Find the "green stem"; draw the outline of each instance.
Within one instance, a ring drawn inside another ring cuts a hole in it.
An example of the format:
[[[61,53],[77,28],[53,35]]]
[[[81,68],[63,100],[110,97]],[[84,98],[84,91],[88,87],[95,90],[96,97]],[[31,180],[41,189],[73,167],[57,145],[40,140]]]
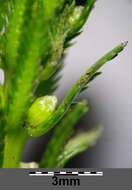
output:
[[[6,51],[6,57],[8,64],[9,69],[11,69],[11,70],[16,66],[16,62],[18,54],[19,41],[22,31],[22,29],[25,19],[24,15],[27,8],[27,1],[25,0],[21,1],[16,1],[15,4],[15,8],[13,13],[10,19],[10,23],[9,32],[7,32],[7,36]]]
[[[24,129],[20,130],[16,129],[17,130],[8,131],[5,137],[5,142],[4,155],[3,168],[18,168],[20,162],[23,149],[23,148],[28,137],[28,136],[25,130]]]
[[[29,1],[23,0],[25,1],[20,3],[16,9],[15,13],[17,13],[13,16],[8,36],[8,41],[6,55],[8,57],[7,61],[9,65],[8,71],[6,74],[6,80],[5,89],[7,104],[7,113],[5,130],[6,130],[5,142],[3,168],[17,168],[20,161],[21,156],[24,145],[27,139],[27,130],[25,133],[25,129],[22,128],[23,122],[26,115],[26,111],[31,103],[30,102],[33,90],[35,86],[35,80],[39,75],[40,58],[47,47],[45,44],[47,41],[48,35],[47,35],[49,27],[45,26],[48,26],[49,22],[44,22],[43,16],[43,12],[41,6],[40,1],[30,1],[29,2],[28,6],[23,5],[24,2],[26,3]],[[17,19],[20,13],[19,12],[20,4],[23,8],[23,14],[21,15],[22,19],[22,24],[21,19]],[[12,63],[16,63],[13,60],[17,60],[17,65],[15,64],[11,70]],[[18,23],[17,26],[17,31],[14,23]],[[21,26],[23,26],[23,31],[20,30]],[[16,47],[11,50],[13,51],[10,52],[11,47]],[[30,16],[33,19],[29,20]],[[31,7],[29,6],[30,2],[31,2]]]

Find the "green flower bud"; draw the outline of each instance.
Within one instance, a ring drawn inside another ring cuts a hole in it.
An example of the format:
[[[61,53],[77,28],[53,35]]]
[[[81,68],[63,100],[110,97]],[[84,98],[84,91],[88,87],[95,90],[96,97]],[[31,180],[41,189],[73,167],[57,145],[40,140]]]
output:
[[[36,99],[34,103],[33,103],[29,109],[28,114],[27,121],[30,127],[31,126],[35,126],[47,120],[52,114],[55,110],[58,102],[56,96],[47,96],[49,95],[42,97]]]
[[[82,12],[84,7],[82,6],[79,6],[75,7],[75,8],[72,14],[69,18],[69,21],[71,25],[74,25],[76,23],[80,16]]]

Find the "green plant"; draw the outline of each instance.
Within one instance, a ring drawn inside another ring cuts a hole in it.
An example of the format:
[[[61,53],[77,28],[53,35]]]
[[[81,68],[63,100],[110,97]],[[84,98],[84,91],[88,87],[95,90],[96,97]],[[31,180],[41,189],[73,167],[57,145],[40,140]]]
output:
[[[73,127],[82,116],[87,113],[88,109],[87,101],[77,102],[74,101],[76,96],[84,90],[88,88],[87,84],[91,82],[96,77],[102,73],[97,71],[108,61],[109,61],[115,57],[123,50],[127,43],[125,41],[104,56],[88,69],[73,86],[60,105],[56,109],[57,100],[52,94],[58,86],[58,82],[60,78],[60,72],[64,65],[64,59],[66,54],[67,48],[73,45],[71,41],[81,33],[81,30],[95,4],[95,0],[0,0],[0,65],[4,72],[5,76],[4,84],[0,86],[0,114],[1,118],[0,123],[0,167],[5,168],[34,167],[63,167],[68,160],[75,155],[85,150],[90,146],[94,145],[101,133],[102,129],[101,127],[97,127],[87,132],[82,132],[72,137]],[[32,163],[21,163],[21,156],[25,143],[30,136],[35,137],[43,135],[53,127],[55,127],[53,134],[41,159],[40,164]],[[46,102],[46,98],[50,98],[50,102]],[[41,106],[41,101],[45,101],[42,104]]]

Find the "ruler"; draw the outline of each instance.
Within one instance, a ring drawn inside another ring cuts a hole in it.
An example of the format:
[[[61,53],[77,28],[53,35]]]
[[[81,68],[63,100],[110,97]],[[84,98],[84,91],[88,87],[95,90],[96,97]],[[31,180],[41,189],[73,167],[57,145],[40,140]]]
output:
[[[46,172],[40,171],[35,171],[33,172],[29,172],[29,176],[103,176],[103,172],[101,171],[61,171],[55,172],[57,171],[53,172],[55,171]]]

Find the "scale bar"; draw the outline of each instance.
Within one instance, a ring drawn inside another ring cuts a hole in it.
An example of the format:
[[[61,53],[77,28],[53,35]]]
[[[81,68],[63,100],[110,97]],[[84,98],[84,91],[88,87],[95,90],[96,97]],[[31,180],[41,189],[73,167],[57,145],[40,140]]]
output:
[[[54,174],[29,174],[29,176],[54,176]]]
[[[34,171],[36,172],[31,172],[30,171],[29,176],[103,176],[103,172],[101,171],[98,172],[94,171],[89,172],[91,171],[84,172],[86,171],[83,172],[81,171],[79,172],[80,171],[70,172],[63,171],[57,172],[48,172]]]

